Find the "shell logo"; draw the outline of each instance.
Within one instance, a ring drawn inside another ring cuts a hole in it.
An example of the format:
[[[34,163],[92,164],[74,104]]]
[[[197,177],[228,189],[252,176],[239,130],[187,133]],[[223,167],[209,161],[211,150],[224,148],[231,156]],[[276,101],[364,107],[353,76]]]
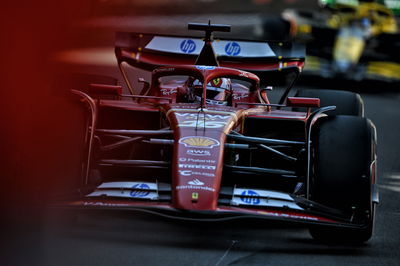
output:
[[[179,143],[185,145],[185,147],[191,147],[196,148],[200,147],[205,148],[212,148],[220,145],[219,141],[216,140],[212,138],[207,137],[195,136],[187,136],[189,137],[184,137],[179,140]]]

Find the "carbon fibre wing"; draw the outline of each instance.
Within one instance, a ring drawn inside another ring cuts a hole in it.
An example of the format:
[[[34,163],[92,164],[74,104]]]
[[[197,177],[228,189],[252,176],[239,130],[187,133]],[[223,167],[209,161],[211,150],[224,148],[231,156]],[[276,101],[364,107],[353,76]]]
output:
[[[115,53],[119,64],[125,62],[134,67],[151,71],[159,66],[178,65],[194,65],[199,54],[204,45],[203,38],[196,37],[145,34],[137,33],[117,32],[116,36]],[[271,42],[266,42],[243,40],[231,40],[219,39],[214,41],[212,45],[218,60],[219,65],[225,67],[230,67],[252,72],[261,73],[271,71],[290,69],[294,68],[298,70],[303,68],[305,56],[305,49],[304,45],[295,43]]]

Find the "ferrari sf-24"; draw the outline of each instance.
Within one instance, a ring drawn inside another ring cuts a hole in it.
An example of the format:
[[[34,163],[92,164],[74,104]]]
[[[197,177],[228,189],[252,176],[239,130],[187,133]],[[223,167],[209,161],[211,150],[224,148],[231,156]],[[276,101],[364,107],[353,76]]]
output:
[[[363,102],[358,94],[345,91],[323,90],[301,90],[289,96],[294,83],[289,83],[278,103],[271,103],[268,96],[271,87],[268,80],[278,73],[287,72],[299,75],[304,65],[304,50],[292,43],[217,39],[213,38],[213,31],[230,31],[230,25],[190,23],[188,29],[205,31],[204,38],[119,32],[116,36],[115,52],[118,63],[127,84],[127,88],[114,84],[90,84],[83,90],[71,90],[87,108],[87,123],[85,137],[85,153],[80,184],[74,195],[59,201],[54,205],[88,209],[118,209],[144,212],[176,219],[207,221],[222,221],[245,219],[261,221],[275,220],[304,225],[308,228],[315,239],[363,242],[372,237],[375,207],[379,200],[376,185],[376,130],[374,124],[364,116]],[[140,88],[136,88],[130,80],[126,65],[151,72],[151,82],[139,78]],[[255,74],[262,74],[263,81]]]

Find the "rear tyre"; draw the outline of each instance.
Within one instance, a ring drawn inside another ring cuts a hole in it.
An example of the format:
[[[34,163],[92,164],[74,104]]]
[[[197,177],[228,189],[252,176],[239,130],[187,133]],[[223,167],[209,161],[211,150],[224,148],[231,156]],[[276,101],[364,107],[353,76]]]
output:
[[[374,127],[370,121],[362,117],[348,116],[340,116],[328,117],[330,116],[319,119],[314,127],[312,134],[314,158],[313,165],[314,172],[311,182],[310,198],[314,201],[329,207],[340,210],[352,216],[354,224],[363,224],[366,226],[361,229],[339,228],[317,227],[310,228],[310,232],[313,237],[318,240],[333,242],[353,242],[358,243],[366,241],[372,236],[374,215],[374,207],[372,201],[372,189],[373,177],[371,171],[371,165],[375,160],[375,147],[376,139]]]
[[[364,116],[364,104],[359,94],[347,91],[331,90],[304,89],[297,91],[295,97],[300,97],[319,98],[321,107],[330,106],[336,106],[336,110],[330,111],[326,114],[333,115],[341,115]]]

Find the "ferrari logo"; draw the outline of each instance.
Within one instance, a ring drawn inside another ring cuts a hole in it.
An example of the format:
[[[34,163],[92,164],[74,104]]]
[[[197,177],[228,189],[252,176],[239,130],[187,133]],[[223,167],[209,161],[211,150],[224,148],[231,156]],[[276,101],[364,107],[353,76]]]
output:
[[[222,84],[222,79],[220,78],[215,78],[217,79],[213,79],[212,82],[212,86],[215,87],[220,87]]]

